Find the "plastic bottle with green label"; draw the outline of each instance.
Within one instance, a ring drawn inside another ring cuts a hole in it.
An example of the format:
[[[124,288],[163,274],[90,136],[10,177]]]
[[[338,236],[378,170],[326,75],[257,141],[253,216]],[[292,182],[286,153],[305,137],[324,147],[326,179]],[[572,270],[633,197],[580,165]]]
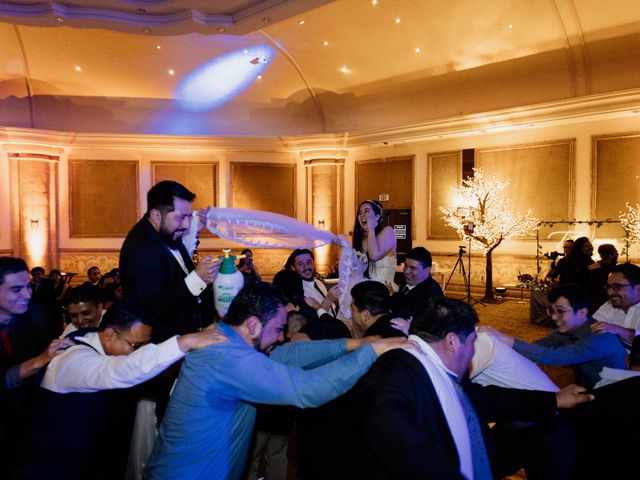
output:
[[[235,267],[235,261],[237,257],[229,254],[231,249],[223,249],[224,255],[219,257],[223,260],[218,275],[214,283],[214,289],[213,287],[215,308],[220,317],[225,317],[232,301],[244,285],[244,278],[241,272],[237,271]]]

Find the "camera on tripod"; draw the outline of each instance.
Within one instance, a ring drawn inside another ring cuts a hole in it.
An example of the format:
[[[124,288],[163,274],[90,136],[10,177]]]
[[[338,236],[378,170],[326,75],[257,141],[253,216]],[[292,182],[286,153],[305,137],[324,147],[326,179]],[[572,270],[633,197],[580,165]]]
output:
[[[458,255],[461,256],[465,254],[466,252],[466,246],[464,245],[459,245],[459,250]]]
[[[544,254],[544,257],[549,259],[553,261],[555,261],[557,258],[565,256],[565,254],[557,251],[553,251]]]

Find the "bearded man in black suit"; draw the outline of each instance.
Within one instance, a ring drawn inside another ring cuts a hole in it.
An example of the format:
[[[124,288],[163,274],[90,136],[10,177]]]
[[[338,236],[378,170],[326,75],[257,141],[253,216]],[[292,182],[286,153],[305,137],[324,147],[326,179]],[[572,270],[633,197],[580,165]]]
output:
[[[183,239],[191,224],[193,211],[191,203],[196,196],[182,185],[173,181],[162,181],[150,189],[147,195],[147,211],[143,217],[131,230],[125,240],[120,253],[120,270],[124,297],[135,300],[149,311],[153,318],[153,343],[161,342],[174,335],[192,333],[212,323],[214,312],[212,304],[212,295],[209,286],[217,275],[219,264],[207,256],[194,266],[191,256],[195,247],[195,239],[190,239],[190,245],[183,244]],[[207,210],[200,210],[198,221],[204,226]]]
[[[406,254],[404,265],[404,275],[406,282],[405,286],[391,296],[391,309],[396,316],[401,316],[407,318],[415,315],[426,308],[428,299],[434,297],[443,297],[444,294],[439,284],[430,276],[432,264],[432,257],[429,251],[423,247],[415,247]]]

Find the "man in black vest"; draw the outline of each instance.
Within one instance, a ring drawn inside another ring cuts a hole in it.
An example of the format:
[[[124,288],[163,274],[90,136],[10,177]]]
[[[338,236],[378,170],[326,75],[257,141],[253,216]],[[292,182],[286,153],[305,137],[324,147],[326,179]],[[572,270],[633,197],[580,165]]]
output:
[[[430,276],[432,264],[432,257],[429,251],[423,247],[415,247],[406,254],[404,265],[404,276],[407,284],[391,296],[391,308],[396,316],[408,317],[413,316],[422,311],[426,306],[430,297],[443,297],[444,294],[439,284]]]
[[[191,224],[193,210],[191,203],[196,196],[182,185],[173,181],[162,181],[150,189],[147,195],[147,211],[142,219],[131,230],[125,240],[120,253],[120,272],[124,298],[136,300],[151,313],[153,324],[153,341],[162,341],[173,335],[194,332],[212,322],[214,313],[211,292],[208,287],[217,275],[219,264],[207,256],[195,266],[190,258],[196,245],[184,245],[183,239]]]
[[[172,337],[158,345],[148,344],[151,337],[150,321],[145,312],[133,301],[124,300],[116,303],[108,310],[98,328],[81,329],[71,334],[74,345],[48,365],[37,393],[31,425],[28,430],[24,462],[20,473],[24,478],[43,479],[110,479],[123,478],[134,419],[137,396],[130,388],[153,377],[183,357],[188,351],[227,340],[217,330],[209,329],[196,333]]]

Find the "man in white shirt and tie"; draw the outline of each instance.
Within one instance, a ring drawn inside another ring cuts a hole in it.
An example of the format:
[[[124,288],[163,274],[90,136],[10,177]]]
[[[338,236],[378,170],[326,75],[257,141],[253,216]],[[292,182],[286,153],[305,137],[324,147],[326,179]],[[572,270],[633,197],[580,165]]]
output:
[[[340,292],[337,285],[328,290],[322,281],[316,278],[316,272],[313,253],[307,249],[296,249],[290,256],[292,267],[301,279],[306,303],[317,310],[318,316],[327,313],[334,317],[336,316],[336,309],[334,305],[337,301]]]

